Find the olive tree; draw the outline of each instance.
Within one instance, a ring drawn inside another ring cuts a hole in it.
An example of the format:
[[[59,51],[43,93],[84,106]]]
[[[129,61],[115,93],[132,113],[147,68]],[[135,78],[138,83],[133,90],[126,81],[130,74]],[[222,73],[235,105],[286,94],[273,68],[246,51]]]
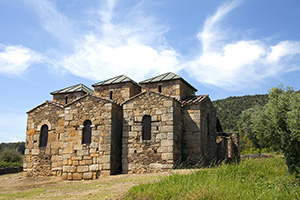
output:
[[[280,87],[272,88],[269,92],[269,100],[265,106],[252,108],[247,110],[242,113],[239,123],[239,131],[245,134],[252,142],[254,147],[261,148],[270,147],[277,151],[280,150],[284,153],[289,171],[295,173],[299,176],[300,172],[300,94],[294,91],[292,88],[288,87],[285,90],[282,86]]]

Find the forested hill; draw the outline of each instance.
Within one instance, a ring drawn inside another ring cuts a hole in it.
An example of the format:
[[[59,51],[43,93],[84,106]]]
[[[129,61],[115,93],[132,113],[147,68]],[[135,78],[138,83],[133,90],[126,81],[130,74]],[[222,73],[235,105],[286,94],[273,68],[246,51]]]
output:
[[[219,119],[223,129],[223,131],[238,131],[237,122],[239,120],[239,116],[241,112],[256,105],[265,105],[267,101],[268,95],[266,94],[264,95],[249,95],[238,97],[229,97],[225,99],[214,101],[213,102],[214,105],[217,111],[217,116]]]

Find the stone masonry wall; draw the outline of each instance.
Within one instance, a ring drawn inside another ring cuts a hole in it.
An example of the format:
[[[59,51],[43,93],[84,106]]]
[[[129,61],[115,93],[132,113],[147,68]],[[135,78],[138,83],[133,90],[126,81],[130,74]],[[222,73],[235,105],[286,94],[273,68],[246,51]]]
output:
[[[179,100],[181,100],[187,97],[187,96],[191,96],[195,95],[195,91],[192,89],[185,83],[181,80],[180,79],[178,80],[166,81],[160,82],[156,82],[152,83],[142,84],[142,92],[144,92],[148,90],[155,92],[158,92],[158,88],[160,84],[161,86],[162,91],[161,93],[175,98]]]
[[[53,101],[59,103],[63,105],[67,105],[65,103],[65,98],[68,97],[68,101],[67,104],[72,102],[84,95],[87,93],[81,92],[73,92],[73,93],[57,94],[53,95]]]
[[[174,112],[178,112],[179,103],[172,98],[171,98],[152,92],[147,92],[135,97],[135,98],[128,101],[123,104],[123,137],[122,160],[123,173],[140,173],[158,171],[174,168],[174,139],[179,140],[179,134],[180,130],[175,130],[174,121]],[[142,120],[144,115],[151,115],[151,140],[142,140]],[[178,157],[177,152],[176,157]]]
[[[139,85],[138,87],[137,85],[130,82],[126,82],[128,83],[123,83],[108,85],[103,85],[94,87],[94,93],[95,95],[105,99],[110,99],[110,91],[114,92],[113,93],[111,98],[119,103],[121,103],[133,96],[139,93],[140,93],[141,89]]]
[[[119,110],[114,109],[110,101],[100,99],[90,95],[74,102],[65,108],[65,128],[63,148],[63,179],[73,180],[86,179],[94,179],[104,175],[109,175],[111,170],[111,145],[112,129],[112,115]],[[90,144],[82,144],[82,131],[83,125],[85,120],[90,120],[92,123],[92,135]]]
[[[216,140],[217,136],[216,129],[216,120],[217,120],[215,108],[214,108],[212,103],[208,97],[200,103],[201,115],[201,130],[206,131],[204,139],[205,148],[204,149],[204,155],[207,162],[210,162],[217,158],[217,145]]]
[[[182,100],[190,96],[195,96],[195,91],[196,93],[195,89],[192,88],[188,85],[182,81],[180,83],[180,94],[181,100]]]
[[[63,108],[50,102],[45,102],[28,113],[27,125],[26,138],[26,146],[24,158],[24,176],[47,176],[51,175],[60,176],[62,171],[62,146],[63,144],[61,140],[64,131],[64,127]],[[39,147],[41,128],[45,123],[48,127],[48,141],[46,147]]]
[[[201,162],[205,165],[209,163],[212,159],[216,158],[217,154],[216,135],[216,113],[210,100],[206,99],[201,102],[197,104],[184,106],[182,111],[183,115],[183,121],[184,125],[183,138],[182,137],[183,143],[183,160],[188,160],[195,164],[196,163]]]

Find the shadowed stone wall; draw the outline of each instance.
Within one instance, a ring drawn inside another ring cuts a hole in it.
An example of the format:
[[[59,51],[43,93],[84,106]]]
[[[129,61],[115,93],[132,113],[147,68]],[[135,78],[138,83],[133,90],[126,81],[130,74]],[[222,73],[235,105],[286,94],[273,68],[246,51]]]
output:
[[[196,163],[201,161],[205,165],[209,163],[212,159],[216,158],[217,154],[216,135],[216,113],[211,102],[208,98],[197,104],[183,106],[182,112],[183,118],[184,128],[182,141],[183,155],[183,160],[188,160],[195,164]]]

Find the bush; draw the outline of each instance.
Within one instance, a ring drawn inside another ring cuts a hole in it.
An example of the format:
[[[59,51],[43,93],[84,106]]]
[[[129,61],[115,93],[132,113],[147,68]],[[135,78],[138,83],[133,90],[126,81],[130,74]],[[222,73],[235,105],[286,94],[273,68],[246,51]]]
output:
[[[15,162],[20,162],[22,161],[22,157],[20,153],[12,149],[4,149],[0,154],[0,161],[6,162],[17,163]]]

